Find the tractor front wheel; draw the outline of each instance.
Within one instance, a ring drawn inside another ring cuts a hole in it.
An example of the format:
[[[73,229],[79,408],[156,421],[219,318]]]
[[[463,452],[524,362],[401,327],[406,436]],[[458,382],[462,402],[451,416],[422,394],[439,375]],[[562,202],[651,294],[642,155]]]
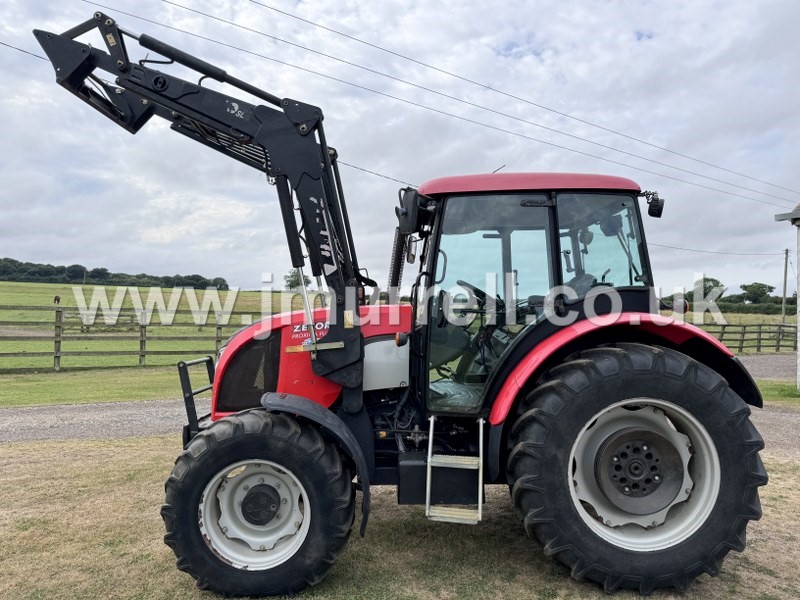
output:
[[[716,373],[679,352],[636,344],[623,344],[586,351],[552,370],[524,400],[512,429],[509,474],[515,506],[528,534],[541,543],[546,554],[569,567],[574,578],[598,581],[608,592],[624,586],[648,594],[656,587],[686,588],[692,579],[704,572],[717,576],[724,557],[731,550],[744,550],[746,523],[762,516],[757,488],[768,480],[758,453],[764,443],[749,419],[749,408]]]
[[[166,485],[166,499],[161,511],[166,527],[165,541],[175,552],[178,568],[192,575],[201,589],[209,589],[228,595],[267,595],[292,594],[323,579],[346,543],[354,520],[354,495],[351,472],[343,463],[336,447],[325,440],[313,425],[300,423],[292,417],[251,410],[219,421],[196,436],[178,458]]]

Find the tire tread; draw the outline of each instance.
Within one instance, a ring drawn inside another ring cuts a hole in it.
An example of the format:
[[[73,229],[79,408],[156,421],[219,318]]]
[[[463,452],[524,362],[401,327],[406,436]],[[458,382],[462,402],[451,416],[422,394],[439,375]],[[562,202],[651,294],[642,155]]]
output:
[[[719,574],[724,558],[730,550],[742,551],[745,546],[747,523],[760,518],[762,513],[757,488],[767,483],[767,474],[758,453],[764,446],[763,440],[749,419],[750,409],[729,387],[721,376],[679,352],[629,342],[584,351],[552,369],[521,400],[509,434],[511,448],[508,460],[508,477],[516,512],[529,536],[541,543],[545,555],[565,565],[575,580],[589,579],[599,583],[608,594],[622,587],[637,589],[642,595],[650,595],[657,587],[672,587],[682,592],[686,590],[693,579],[704,572],[714,576]],[[690,382],[713,399],[724,412],[722,416],[741,439],[749,483],[744,487],[735,518],[731,522],[727,535],[708,554],[705,560],[684,567],[680,572],[633,576],[618,565],[604,565],[588,562],[574,543],[567,539],[558,523],[558,517],[550,499],[552,492],[543,473],[548,457],[547,452],[566,412],[565,408],[583,391],[597,382],[624,377],[627,372],[637,376],[651,374]]]

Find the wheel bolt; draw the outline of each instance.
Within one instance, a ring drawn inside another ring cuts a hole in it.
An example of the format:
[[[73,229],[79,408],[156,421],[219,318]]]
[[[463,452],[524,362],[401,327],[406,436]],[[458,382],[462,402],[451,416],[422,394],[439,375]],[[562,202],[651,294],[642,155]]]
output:
[[[282,498],[281,503],[282,504],[284,505],[287,504],[287,500],[286,498]]]
[[[612,458],[612,462],[617,463],[620,461],[619,457],[615,456],[613,457]]]
[[[245,491],[249,490],[249,485],[244,485],[243,488],[244,492]]]
[[[649,446],[647,445],[643,445],[642,447],[642,451],[646,451],[645,452],[649,450]]]
[[[275,518],[278,519],[282,518],[281,517],[281,514],[279,513],[277,513]]]
[[[653,478],[653,479],[655,482],[659,482],[661,479],[659,475],[655,475]]]
[[[295,522],[294,525],[295,529],[299,529],[300,528],[300,524],[299,522]]]
[[[628,493],[629,495],[631,491],[630,487],[626,486],[623,489],[623,493],[627,495]]]
[[[276,482],[275,484],[275,488],[278,489],[280,489],[281,485],[280,482]]]

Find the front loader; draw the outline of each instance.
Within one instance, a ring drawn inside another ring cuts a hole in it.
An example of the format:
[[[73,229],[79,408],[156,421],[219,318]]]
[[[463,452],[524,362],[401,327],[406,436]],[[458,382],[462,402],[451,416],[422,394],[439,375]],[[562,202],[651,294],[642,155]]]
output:
[[[471,525],[482,521],[486,484],[507,485],[524,530],[576,578],[596,581],[608,591],[630,587],[648,594],[658,587],[684,589],[701,573],[717,575],[727,552],[744,550],[746,523],[761,517],[758,490],[768,479],[758,454],[764,443],[749,419],[750,405],[760,407],[763,399],[750,376],[728,349],[705,331],[659,314],[642,222],[642,206],[653,217],[661,216],[663,201],[631,180],[614,176],[554,173],[516,173],[446,177],[401,190],[389,280],[391,304],[364,303],[366,287],[378,298],[377,286],[359,266],[334,150],[326,143],[321,109],[290,98],[279,98],[159,40],[123,30],[112,17],[99,13],[63,34],[33,32],[55,67],[57,83],[133,134],[154,117],[165,119],[174,131],[264,173],[276,190],[292,265],[326,282],[325,305],[315,308],[304,289],[304,310],[268,316],[230,337],[217,356],[183,362],[178,366],[187,416],[182,450],[170,475],[161,512],[178,567],[195,578],[199,587],[233,595],[288,594],[320,582],[344,548],[356,519],[356,492],[361,491],[360,532],[367,530],[371,486],[396,485],[398,503],[423,506],[428,519]],[[133,42],[200,75],[196,83],[159,70],[164,60],[130,61],[126,45]],[[409,304],[397,301],[404,264],[416,269]],[[255,98],[247,101],[203,86],[208,77]],[[212,394],[211,414],[198,416],[194,396],[209,389]],[[207,368],[208,384],[193,387],[188,368],[201,364]],[[76,37],[98,29],[106,49],[76,41]]]

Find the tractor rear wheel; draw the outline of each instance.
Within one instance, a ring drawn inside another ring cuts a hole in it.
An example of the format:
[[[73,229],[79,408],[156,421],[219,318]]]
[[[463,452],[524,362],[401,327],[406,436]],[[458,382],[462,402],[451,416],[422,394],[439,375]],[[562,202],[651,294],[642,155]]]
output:
[[[180,455],[166,484],[166,499],[161,511],[166,527],[165,543],[175,552],[178,568],[192,575],[201,589],[209,589],[228,595],[268,595],[291,594],[318,582],[326,575],[348,540],[354,518],[354,492],[351,472],[343,462],[335,445],[328,443],[314,426],[285,415],[277,415],[258,409],[222,419],[197,435]]]
[[[542,544],[545,554],[569,567],[574,578],[597,581],[609,592],[621,587],[649,594],[657,587],[674,587],[682,591],[702,572],[716,576],[727,552],[744,550],[746,523],[762,516],[757,487],[767,483],[767,476],[758,454],[764,442],[749,420],[750,409],[717,373],[676,351],[635,344],[621,344],[586,351],[551,370],[541,383],[524,398],[511,432],[508,474],[516,510],[528,534]]]

